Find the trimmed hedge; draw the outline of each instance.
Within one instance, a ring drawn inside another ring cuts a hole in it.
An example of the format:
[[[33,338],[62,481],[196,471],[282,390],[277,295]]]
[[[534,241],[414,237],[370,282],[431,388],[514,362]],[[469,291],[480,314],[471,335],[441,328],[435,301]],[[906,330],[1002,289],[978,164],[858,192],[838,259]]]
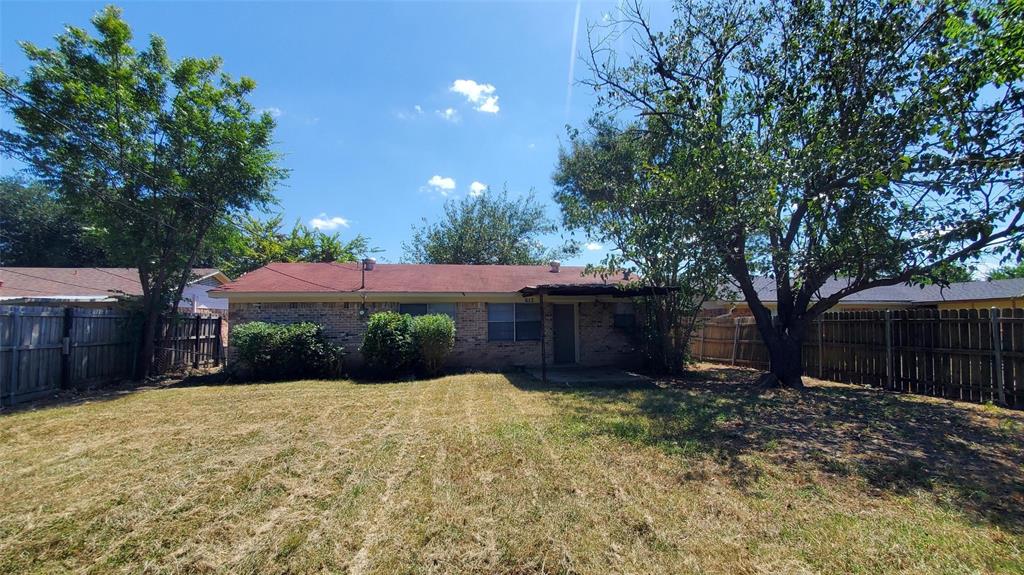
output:
[[[417,316],[403,315],[393,311],[375,313],[370,317],[361,349],[369,374],[379,378],[395,377],[406,374],[414,369],[424,375],[435,375],[440,372],[444,360],[454,347],[455,337],[455,328],[453,320],[448,315],[440,314]]]
[[[455,346],[455,328],[454,321],[446,314],[432,314],[413,317],[412,328],[413,341],[416,352],[417,367],[423,375],[432,376],[440,372],[444,360]]]
[[[369,319],[364,339],[360,348],[367,368],[373,376],[384,378],[396,376],[405,372],[412,366],[414,359],[414,349],[412,337],[412,317],[392,311],[374,313]]]
[[[236,348],[237,358],[235,374],[243,379],[258,380],[281,380],[331,376],[337,374],[342,356],[342,348],[332,343],[325,335],[321,325],[308,322],[288,324],[274,324],[262,322],[249,322],[233,329],[231,333],[231,344]]]

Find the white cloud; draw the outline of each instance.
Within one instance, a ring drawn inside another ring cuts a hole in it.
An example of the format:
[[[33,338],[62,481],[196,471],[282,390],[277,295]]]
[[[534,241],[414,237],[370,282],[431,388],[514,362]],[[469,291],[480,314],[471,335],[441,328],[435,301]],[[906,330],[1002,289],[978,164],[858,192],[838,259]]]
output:
[[[588,242],[585,247],[589,251],[599,251],[603,249],[603,248],[602,244],[595,242]]]
[[[487,113],[498,113],[500,109],[497,103],[498,99],[497,95],[492,97],[487,97],[483,103],[479,105],[476,109],[479,111]]]
[[[450,91],[458,93],[466,97],[468,102],[476,105],[475,109],[482,112],[489,113],[497,113],[500,109],[498,102],[499,97],[496,93],[496,87],[491,84],[482,84],[472,80],[456,79],[450,87]]]
[[[417,105],[414,105],[414,109],[417,114],[422,114],[423,112],[422,108],[419,104],[415,104]]]
[[[473,181],[469,186],[470,192],[470,196],[476,197],[482,195],[486,190],[488,186],[481,182],[477,181]]]
[[[460,118],[458,112],[453,108],[447,108],[444,110],[436,110],[435,112],[438,116],[447,121],[454,122],[458,122]]]
[[[257,113],[260,114],[266,113],[270,115],[270,116],[274,118],[278,118],[283,115],[283,111],[277,107],[269,107],[265,108],[257,109]]]
[[[317,217],[311,219],[309,223],[314,228],[322,230],[334,230],[340,227],[349,227],[351,222],[347,219],[339,216],[328,217],[326,213],[322,213]]]
[[[975,277],[979,276],[982,278],[987,279],[992,272],[1001,267],[999,260],[982,260],[974,263],[976,270]]]
[[[454,179],[450,177],[443,177],[439,175],[434,175],[427,181],[427,185],[435,191],[439,192],[442,196],[446,196],[456,188],[456,183]]]

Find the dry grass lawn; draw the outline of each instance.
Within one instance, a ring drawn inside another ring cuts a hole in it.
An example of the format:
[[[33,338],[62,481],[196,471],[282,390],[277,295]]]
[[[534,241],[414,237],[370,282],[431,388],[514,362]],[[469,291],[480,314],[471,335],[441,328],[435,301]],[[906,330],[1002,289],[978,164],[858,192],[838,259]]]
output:
[[[815,382],[805,393],[750,390],[751,372],[707,368],[664,389],[548,389],[524,377],[474,373],[429,381],[383,384],[319,381],[255,385],[175,386],[0,416],[0,572],[451,573],[1024,573],[1024,418],[1021,413]]]

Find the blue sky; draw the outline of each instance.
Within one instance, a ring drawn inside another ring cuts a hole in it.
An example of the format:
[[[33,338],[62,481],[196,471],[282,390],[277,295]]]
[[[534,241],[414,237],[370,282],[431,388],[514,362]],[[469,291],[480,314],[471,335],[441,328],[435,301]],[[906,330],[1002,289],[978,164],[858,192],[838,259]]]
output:
[[[592,108],[595,96],[583,85],[570,86],[570,64],[575,61],[575,80],[588,73],[577,57],[585,48],[586,26],[616,8],[615,2],[581,2],[577,51],[572,53],[577,2],[403,2],[399,3],[285,2],[121,2],[137,41],[155,33],[165,38],[172,57],[220,55],[231,75],[247,75],[258,81],[253,103],[277,116],[276,146],[291,174],[277,191],[286,219],[317,223],[348,238],[361,233],[384,250],[377,259],[398,262],[412,225],[438,218],[445,200],[472,194],[474,182],[520,195],[534,189],[554,219],[560,214],[551,200],[551,177],[566,124],[583,125]],[[0,3],[0,64],[7,73],[21,75],[27,66],[17,43],[23,39],[48,47],[66,23],[89,28],[89,18],[106,3],[80,2],[4,2]],[[597,262],[604,252],[593,244],[571,263]],[[5,158],[1,172],[8,175],[20,166]],[[653,3],[653,13],[668,16],[668,4]],[[12,120],[0,117],[6,127]]]

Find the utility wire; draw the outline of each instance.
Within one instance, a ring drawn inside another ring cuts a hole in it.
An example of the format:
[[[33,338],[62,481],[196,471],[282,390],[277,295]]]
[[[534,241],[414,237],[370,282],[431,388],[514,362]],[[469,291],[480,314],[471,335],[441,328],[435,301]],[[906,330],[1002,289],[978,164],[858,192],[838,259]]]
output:
[[[67,285],[84,289],[97,290],[104,292],[111,292],[112,290],[105,288],[100,288],[93,286],[87,286],[55,279],[38,276],[17,271],[11,268],[4,268],[3,271],[7,273],[11,273],[35,279]]]
[[[40,290],[36,289],[17,286],[7,286],[6,289],[21,291],[29,291],[39,293],[55,295],[67,295],[60,292],[57,292],[45,290]],[[1,272],[6,270],[0,270]],[[0,300],[1,304],[3,300]],[[16,295],[12,297],[17,297]]]
[[[360,290],[362,288],[348,289],[343,289],[333,286],[329,286],[283,272],[274,268],[269,265],[262,267],[262,269],[266,269],[274,272],[309,284],[328,289],[328,290],[338,292],[355,292]]]

